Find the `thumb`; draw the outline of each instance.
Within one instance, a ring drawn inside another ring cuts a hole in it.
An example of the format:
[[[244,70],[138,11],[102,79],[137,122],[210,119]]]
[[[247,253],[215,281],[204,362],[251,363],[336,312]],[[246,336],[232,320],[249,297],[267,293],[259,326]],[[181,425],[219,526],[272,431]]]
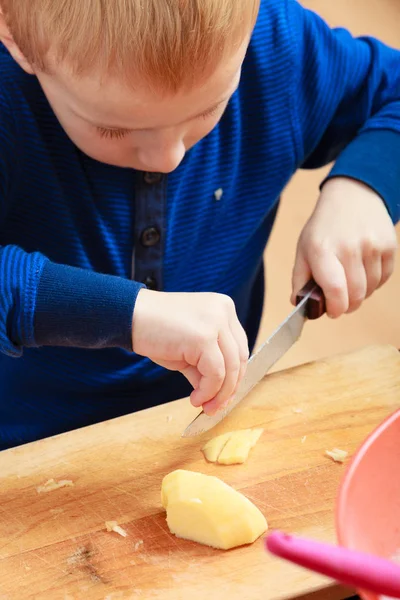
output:
[[[295,262],[294,267],[292,273],[292,289],[291,302],[294,306],[296,303],[296,297],[298,293],[311,278],[311,270],[308,262],[301,248],[299,246],[297,249]]]

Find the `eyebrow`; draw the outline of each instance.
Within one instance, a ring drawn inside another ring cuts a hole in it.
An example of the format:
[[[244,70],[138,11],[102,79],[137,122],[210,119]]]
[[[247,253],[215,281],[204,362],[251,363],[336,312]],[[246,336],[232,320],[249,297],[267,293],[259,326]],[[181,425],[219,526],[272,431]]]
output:
[[[95,127],[100,128],[113,130],[118,131],[118,130],[125,131],[142,131],[150,129],[148,128],[131,128],[119,126],[105,124],[97,122],[81,117],[86,121]],[[201,117],[216,110],[220,105],[229,100],[230,96],[225,98],[224,98],[215,103],[207,109],[197,114],[186,119],[178,124],[182,124],[184,123]]]

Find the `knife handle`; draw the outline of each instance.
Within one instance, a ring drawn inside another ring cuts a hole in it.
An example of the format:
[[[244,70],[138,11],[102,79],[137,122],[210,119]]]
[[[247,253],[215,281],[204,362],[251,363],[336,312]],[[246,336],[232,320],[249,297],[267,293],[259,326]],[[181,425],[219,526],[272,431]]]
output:
[[[311,320],[317,319],[323,315],[326,311],[326,307],[324,295],[322,289],[318,286],[314,280],[310,280],[299,292],[296,297],[296,306],[305,296],[309,295],[309,299],[306,308],[306,314],[308,319]]]

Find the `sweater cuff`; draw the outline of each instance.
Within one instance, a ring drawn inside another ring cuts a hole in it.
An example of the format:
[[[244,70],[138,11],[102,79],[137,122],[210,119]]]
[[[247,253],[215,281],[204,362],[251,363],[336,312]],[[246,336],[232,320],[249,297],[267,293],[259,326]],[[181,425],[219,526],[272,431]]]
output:
[[[132,318],[137,295],[144,286],[137,282],[110,275],[106,275],[74,267],[48,262],[43,269],[38,288],[34,321],[34,336],[36,346],[63,346],[95,349],[119,347],[132,352]]]
[[[368,130],[359,135],[342,151],[329,175],[322,184],[335,177],[348,177],[366,184],[382,198],[394,223],[400,221],[400,134],[390,130]]]

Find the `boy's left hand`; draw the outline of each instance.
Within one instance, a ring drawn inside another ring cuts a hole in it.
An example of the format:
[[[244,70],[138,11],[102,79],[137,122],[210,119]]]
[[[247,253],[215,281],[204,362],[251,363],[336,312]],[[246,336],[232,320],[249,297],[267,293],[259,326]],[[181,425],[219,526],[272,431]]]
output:
[[[335,178],[328,181],[323,188],[315,210],[306,224],[299,239],[292,281],[292,303],[295,303],[296,294],[312,276],[321,287],[325,296],[328,316],[334,318],[357,309],[365,299],[388,280],[393,271],[397,246],[396,233],[388,212],[381,198],[371,189],[362,183],[346,178]]]

